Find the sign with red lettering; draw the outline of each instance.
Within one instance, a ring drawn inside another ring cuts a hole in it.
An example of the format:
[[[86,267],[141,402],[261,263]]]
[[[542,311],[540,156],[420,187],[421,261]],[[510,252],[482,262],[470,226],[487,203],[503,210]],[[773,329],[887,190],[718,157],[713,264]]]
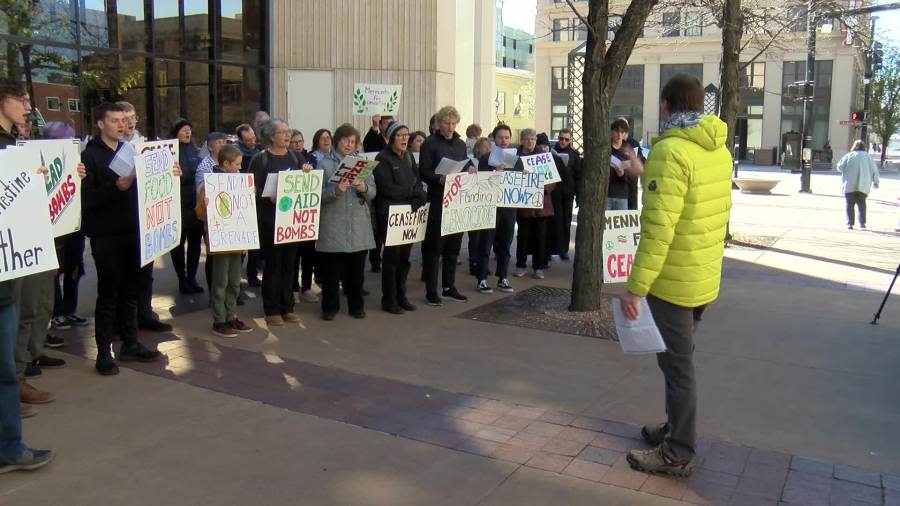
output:
[[[604,283],[622,283],[626,282],[631,271],[640,238],[640,211],[605,211],[605,224],[603,234],[603,261]]]
[[[60,140],[45,140],[19,141],[18,145],[27,150],[33,150],[37,152],[43,166],[47,168],[48,173],[44,177],[45,186],[48,196],[48,206],[54,237],[59,237],[79,230],[81,222],[81,200],[80,196],[81,180],[77,173],[77,167],[80,161],[79,141],[75,139],[64,139]]]
[[[323,174],[323,170],[314,170],[307,173],[300,171],[282,171],[278,173],[274,244],[280,244],[314,240],[318,239]]]
[[[179,178],[173,174],[175,160],[169,149],[158,149],[139,154],[135,159],[136,180],[138,195],[140,254],[140,266],[146,265],[175,248],[181,240],[181,210]]]
[[[335,172],[329,180],[329,182],[337,184],[345,181],[352,185],[359,181],[364,181],[371,174],[378,163],[372,160],[367,160],[366,158],[348,155],[341,161],[341,165]]]
[[[257,219],[254,178],[253,174],[233,173],[206,173],[204,179],[206,200],[207,229],[210,252],[223,252],[256,249],[260,248]]]
[[[476,230],[494,228],[496,223],[497,202],[499,197],[500,173],[492,172],[461,173],[453,174],[445,182],[441,209],[433,209],[429,212],[442,212],[441,236]]]

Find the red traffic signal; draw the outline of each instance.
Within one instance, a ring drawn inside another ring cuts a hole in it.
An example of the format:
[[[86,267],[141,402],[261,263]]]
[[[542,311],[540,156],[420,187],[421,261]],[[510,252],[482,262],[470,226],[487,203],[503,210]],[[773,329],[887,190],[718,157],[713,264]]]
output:
[[[850,115],[850,120],[853,121],[863,121],[864,119],[864,112],[860,111],[852,111]]]

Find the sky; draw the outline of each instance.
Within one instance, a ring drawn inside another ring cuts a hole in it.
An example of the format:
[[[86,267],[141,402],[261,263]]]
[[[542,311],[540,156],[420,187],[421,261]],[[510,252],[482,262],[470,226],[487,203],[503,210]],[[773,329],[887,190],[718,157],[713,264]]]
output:
[[[874,14],[879,18],[876,22],[876,32],[878,36],[877,40],[885,39],[881,41],[887,45],[889,44],[900,48],[900,10],[893,10],[881,12]],[[894,0],[876,0],[876,4],[892,3]]]
[[[504,0],[503,15],[503,21],[505,25],[525,31],[534,35],[536,12],[536,6],[537,0]]]

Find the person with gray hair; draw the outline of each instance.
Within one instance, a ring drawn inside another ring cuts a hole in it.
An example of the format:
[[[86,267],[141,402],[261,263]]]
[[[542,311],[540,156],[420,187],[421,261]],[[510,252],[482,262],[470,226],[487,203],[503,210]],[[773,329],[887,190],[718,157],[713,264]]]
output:
[[[877,166],[868,153],[865,141],[857,140],[853,145],[851,151],[838,162],[837,169],[842,175],[842,188],[846,201],[846,212],[848,229],[852,230],[854,223],[854,208],[859,209],[858,217],[860,229],[866,229],[866,198],[871,189],[879,187],[879,174]]]
[[[266,146],[265,142],[261,135],[261,129],[263,125],[271,120],[270,115],[266,111],[260,110],[254,114],[254,118],[251,125],[257,137],[257,147],[261,150],[265,148]]]

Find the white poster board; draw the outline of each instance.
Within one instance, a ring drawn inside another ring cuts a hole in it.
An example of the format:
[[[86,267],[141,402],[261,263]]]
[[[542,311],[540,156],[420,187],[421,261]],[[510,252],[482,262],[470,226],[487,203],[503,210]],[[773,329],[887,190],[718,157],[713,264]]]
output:
[[[400,102],[402,91],[402,85],[396,85],[373,84],[363,83],[355,83],[352,95],[352,113],[356,115],[374,115],[378,114],[395,116],[399,109]]]
[[[318,239],[321,198],[324,171],[320,170],[314,170],[307,173],[300,171],[282,171],[277,174],[278,180],[277,189],[274,244],[280,244],[314,240]],[[271,174],[267,177],[272,178],[275,174]]]
[[[59,268],[54,243],[53,230],[47,210],[48,200],[44,179],[36,170],[42,165],[38,152],[15,148],[0,150],[0,188],[4,189],[0,196],[0,282]]]
[[[364,181],[374,170],[378,163],[361,157],[349,155],[342,159],[341,164],[329,180],[329,182],[337,184],[345,180],[352,185],[357,181]]]
[[[424,240],[427,224],[430,204],[426,204],[412,212],[410,205],[390,205],[389,210],[385,246],[395,246],[420,242]]]
[[[206,173],[204,177],[204,191],[207,201],[206,205],[207,229],[210,252],[240,251],[260,248],[257,220],[254,178],[253,174],[229,173]]]
[[[140,247],[140,265],[144,266],[172,250],[179,244],[181,236],[181,210],[179,178],[173,174],[175,159],[168,149],[148,150],[135,157],[136,180],[138,195],[138,211]]]
[[[539,173],[526,173],[519,171],[505,170],[494,173],[500,178],[499,193],[497,207],[535,209],[542,209],[544,205],[544,186],[543,175]]]
[[[45,140],[19,141],[18,145],[27,150],[36,150],[43,166],[49,171],[45,178],[45,186],[48,196],[49,213],[55,238],[80,230],[81,221],[81,180],[77,172],[77,167],[80,162],[80,142],[76,139],[63,139],[61,140]]]
[[[562,181],[552,154],[548,153],[543,153],[521,157],[523,164],[524,170],[529,173],[539,173],[543,175],[544,184],[558,183]]]
[[[603,236],[603,262],[604,283],[622,283],[626,282],[631,271],[641,234],[640,211],[614,211],[606,210]]]
[[[138,155],[159,149],[166,148],[172,155],[175,161],[179,161],[179,143],[178,139],[165,139],[163,140],[144,142],[136,144],[135,148]]]
[[[463,173],[454,174],[446,179],[442,204],[441,236],[444,236],[467,231],[494,228],[496,224],[496,214],[500,172],[477,172],[473,174]]]

